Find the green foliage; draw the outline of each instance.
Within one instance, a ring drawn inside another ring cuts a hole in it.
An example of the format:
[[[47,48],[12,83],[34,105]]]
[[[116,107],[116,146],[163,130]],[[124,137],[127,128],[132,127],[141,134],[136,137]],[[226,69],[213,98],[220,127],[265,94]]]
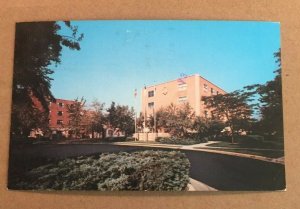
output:
[[[201,138],[213,139],[221,134],[221,132],[225,127],[225,123],[220,121],[220,120],[208,118],[198,117],[197,116],[194,122],[193,127],[193,128],[200,139]]]
[[[281,49],[277,52],[273,54],[276,59],[276,63],[278,63],[278,69],[273,72],[276,74],[274,79],[270,81],[263,85],[257,84],[245,87],[245,89],[251,93],[255,97],[259,96],[259,104],[257,104],[260,109],[261,119],[258,124],[255,125],[255,130],[263,134],[266,134],[283,136],[283,115],[282,96],[281,59]]]
[[[175,151],[140,151],[142,152],[127,153],[123,152],[116,154],[101,154],[100,156],[82,157],[67,159],[54,163],[49,164],[33,169],[25,175],[24,179],[15,186],[21,189],[42,189],[65,190],[94,190],[107,191],[126,190],[175,191],[180,191],[185,190],[189,181],[189,172],[190,164],[185,154]]]
[[[48,113],[44,111],[42,111],[37,108],[33,106],[31,102],[24,100],[24,102],[17,105],[13,105],[12,108],[12,131],[14,134],[28,136],[31,130],[32,129],[39,128],[43,130],[43,131],[47,131],[49,129],[48,126]]]
[[[107,109],[108,114],[107,116],[107,120],[110,126],[111,126],[114,128],[118,128],[125,132],[125,135],[128,136],[134,133],[134,125],[135,127],[134,120],[134,112],[133,108],[129,108],[128,106],[116,105],[115,102],[112,102],[111,106]]]
[[[195,114],[192,108],[189,104],[190,103],[186,103],[178,107],[176,105],[172,104],[165,108],[161,108],[156,114],[157,122],[157,128],[161,128],[165,129],[166,132],[170,133],[172,137],[179,138],[184,138],[188,137],[193,127],[193,122],[195,118]]]
[[[252,101],[248,93],[238,90],[231,93],[221,94],[210,96],[206,96],[202,97],[202,101],[203,100],[206,107],[211,110],[213,116],[219,120],[224,121],[226,125],[230,127],[232,139],[232,142],[234,142],[234,134],[236,134],[238,130],[245,129],[249,126],[249,124],[252,120],[251,116],[253,112],[252,106],[248,103]]]
[[[83,122],[85,115],[84,106],[86,102],[86,100],[82,97],[80,101],[77,97],[77,100],[76,98],[73,104],[67,105],[67,110],[69,114],[70,124],[68,124],[71,129],[72,131],[73,129],[76,138],[79,137],[80,131],[81,130],[83,126]]]
[[[48,107],[49,101],[54,100],[54,98],[50,90],[52,80],[51,75],[54,71],[48,67],[52,64],[60,64],[61,51],[63,46],[73,50],[79,50],[80,48],[79,42],[83,39],[83,35],[78,35],[76,26],[72,26],[69,22],[65,22],[65,27],[69,29],[72,35],[61,35],[60,33],[61,25],[57,22],[25,22],[16,24],[15,50],[12,99],[13,103],[12,110],[12,119],[11,132],[15,134],[21,134],[31,129],[40,127],[42,125],[39,116],[32,100],[33,97],[38,100],[43,108],[40,112],[48,113]]]
[[[94,100],[91,105],[92,109],[90,111],[90,117],[88,123],[88,132],[89,130],[92,134],[92,138],[94,138],[94,132],[102,133],[103,138],[105,136],[104,134],[105,130],[104,127],[103,127],[106,122],[106,119],[104,113],[103,114],[104,106],[105,104],[98,101],[99,100]]]
[[[207,138],[203,137],[204,138],[197,138],[197,135],[195,134],[191,134],[189,138],[185,138],[165,137],[160,137],[156,138],[156,142],[158,142],[162,144],[167,144],[184,145],[190,145],[202,143],[207,142]]]

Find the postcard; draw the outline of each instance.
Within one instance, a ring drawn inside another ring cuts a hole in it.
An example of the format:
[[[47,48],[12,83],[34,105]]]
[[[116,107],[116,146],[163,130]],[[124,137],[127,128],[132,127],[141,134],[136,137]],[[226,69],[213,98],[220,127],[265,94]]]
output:
[[[267,191],[286,190],[285,177],[283,114],[282,101],[280,24],[275,22],[241,21],[159,20],[94,20],[90,21],[69,21],[23,22],[16,23],[11,117],[8,188],[14,190],[86,190],[109,191]]]

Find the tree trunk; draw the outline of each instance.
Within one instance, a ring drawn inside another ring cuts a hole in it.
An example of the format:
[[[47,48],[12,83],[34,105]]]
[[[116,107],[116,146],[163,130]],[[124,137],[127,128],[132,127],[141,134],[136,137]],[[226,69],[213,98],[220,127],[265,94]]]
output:
[[[234,141],[234,129],[233,125],[230,126],[231,130],[231,142],[233,145]]]

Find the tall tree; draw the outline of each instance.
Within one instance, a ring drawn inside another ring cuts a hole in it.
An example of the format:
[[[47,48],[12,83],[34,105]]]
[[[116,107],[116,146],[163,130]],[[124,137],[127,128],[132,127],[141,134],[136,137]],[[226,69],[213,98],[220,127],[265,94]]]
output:
[[[277,73],[276,74],[275,78],[259,88],[259,92],[261,96],[260,100],[262,104],[261,108],[262,118],[262,123],[265,128],[270,132],[268,133],[274,133],[282,136],[283,134],[283,116],[282,95],[281,60],[281,50],[277,51],[279,52],[274,53],[274,57],[276,58],[276,62],[278,63],[278,69],[273,73]]]
[[[91,105],[92,109],[91,112],[91,118],[89,126],[92,133],[92,138],[94,138],[94,132],[101,133],[103,138],[104,136],[104,129],[103,125],[104,125],[106,120],[103,112],[105,104],[98,101],[99,100],[94,100]]]
[[[173,136],[176,137],[181,138],[188,137],[189,133],[192,131],[193,127],[193,123],[195,118],[195,114],[192,108],[189,104],[190,103],[184,103],[183,105],[177,106],[173,104],[170,105],[165,108],[161,108],[156,114],[157,122],[157,126],[158,128],[162,128]]]
[[[134,109],[132,108],[127,107],[129,106],[116,105],[115,102],[112,102],[111,106],[107,109],[108,114],[107,116],[107,120],[110,125],[114,128],[118,128],[123,131],[125,132],[125,136],[128,136],[134,133],[134,125],[135,127],[134,120]]]
[[[258,125],[260,126],[264,133],[272,134],[276,134],[282,137],[283,133],[283,117],[282,94],[282,87],[281,64],[281,51],[279,48],[278,52],[274,53],[274,56],[278,65],[278,69],[274,71],[275,77],[273,80],[269,81],[262,85],[258,84],[244,87],[247,91],[251,92],[254,97],[259,96],[258,103],[260,109],[261,119]]]
[[[76,99],[75,100],[73,104],[67,105],[67,111],[68,109],[70,123],[69,126],[74,133],[75,137],[76,138],[80,137],[80,132],[82,128],[84,128],[86,121],[86,116],[84,108],[86,101],[83,97],[79,100],[78,98]]]
[[[12,130],[15,134],[22,133],[26,134],[32,128],[36,128],[40,126],[42,121],[36,123],[32,123],[28,127],[25,123],[29,124],[30,121],[24,121],[23,118],[32,118],[33,121],[38,121],[37,118],[39,114],[34,114],[37,110],[31,98],[36,98],[44,109],[39,111],[48,116],[48,107],[49,101],[54,100],[54,98],[50,90],[53,71],[49,66],[53,64],[58,65],[61,61],[60,59],[63,46],[73,50],[80,50],[79,42],[83,39],[83,34],[78,34],[78,29],[76,26],[72,26],[70,22],[64,22],[65,28],[70,30],[63,30],[70,34],[61,34],[62,23],[54,22],[29,22],[25,23],[17,23],[16,27],[15,48],[12,101],[13,102],[12,113]]]
[[[216,119],[200,117],[198,115],[195,120],[193,126],[193,128],[196,132],[199,138],[205,138],[203,137],[210,138],[208,139],[214,138],[219,135],[220,135],[221,131],[225,128],[225,124],[221,121]]]
[[[233,91],[235,92],[224,94],[220,94],[211,96],[207,96],[201,97],[205,105],[208,109],[210,109],[215,118],[225,122],[226,125],[230,127],[231,133],[232,143],[234,143],[234,135],[241,129],[243,129],[248,126],[252,119],[251,117],[253,112],[252,106],[248,103],[252,101],[247,93],[245,93],[242,91]]]

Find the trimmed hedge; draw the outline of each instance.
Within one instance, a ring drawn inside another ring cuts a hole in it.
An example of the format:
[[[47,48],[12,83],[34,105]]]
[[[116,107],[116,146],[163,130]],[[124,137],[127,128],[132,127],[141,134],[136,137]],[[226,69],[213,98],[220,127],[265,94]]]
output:
[[[190,165],[189,161],[183,153],[176,151],[142,151],[138,152],[130,153],[123,152],[115,154],[103,154],[95,156],[71,158],[42,166],[34,169],[25,174],[24,179],[15,186],[20,189],[33,189],[37,190],[41,189],[54,190],[99,190],[103,191],[128,190],[144,190],[159,191],[163,190],[170,191],[179,191],[186,190],[189,179],[189,171]]]
[[[171,144],[186,145],[190,145],[202,143],[207,142],[207,139],[206,138],[200,139],[202,140],[195,138],[176,138],[172,137],[168,138],[162,138],[158,137],[156,140],[156,142],[158,142],[162,144]]]

